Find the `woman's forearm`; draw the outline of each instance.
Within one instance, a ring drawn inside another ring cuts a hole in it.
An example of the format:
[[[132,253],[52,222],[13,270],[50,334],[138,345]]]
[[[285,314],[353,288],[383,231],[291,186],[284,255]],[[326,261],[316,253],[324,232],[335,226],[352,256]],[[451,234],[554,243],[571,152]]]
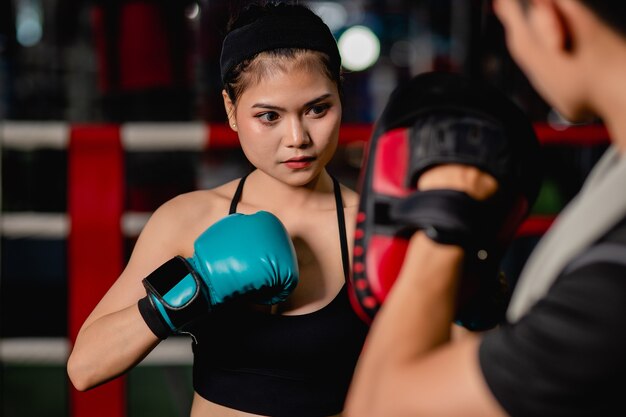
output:
[[[134,304],[124,309],[101,317],[82,328],[78,335],[69,358],[67,368],[70,379],[76,389],[83,391],[94,387],[122,374],[142,360],[160,341],[149,329],[141,317],[137,305]]]

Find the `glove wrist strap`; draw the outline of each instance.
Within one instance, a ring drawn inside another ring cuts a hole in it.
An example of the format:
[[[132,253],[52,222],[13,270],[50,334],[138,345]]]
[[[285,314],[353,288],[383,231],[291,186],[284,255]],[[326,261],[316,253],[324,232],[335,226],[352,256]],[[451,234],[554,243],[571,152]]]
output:
[[[157,336],[162,338],[163,332],[158,323],[163,324],[168,330],[169,334],[175,333],[186,324],[211,310],[211,305],[200,278],[187,261],[183,257],[177,256],[163,264],[144,279],[143,284],[147,293],[146,301],[141,301],[139,305],[142,316],[148,325]],[[153,320],[153,314],[145,312],[151,310],[161,319],[157,321]]]
[[[149,328],[159,339],[163,340],[168,338],[172,331],[168,324],[166,323],[161,315],[149,298],[149,296],[141,298],[138,302],[138,308],[141,315]]]

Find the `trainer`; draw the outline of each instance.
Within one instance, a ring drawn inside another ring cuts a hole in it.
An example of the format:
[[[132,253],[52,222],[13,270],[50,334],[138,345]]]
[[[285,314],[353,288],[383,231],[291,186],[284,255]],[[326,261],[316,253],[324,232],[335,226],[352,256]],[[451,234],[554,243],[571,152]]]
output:
[[[626,4],[607,0],[495,0],[495,11],[504,25],[510,52],[539,93],[567,119],[580,122],[599,116],[608,128],[613,143],[589,176],[578,196],[566,207],[530,257],[520,277],[506,313],[506,323],[484,333],[470,333],[460,338],[451,338],[450,325],[457,311],[459,288],[464,286],[466,265],[474,256],[475,241],[442,241],[426,221],[411,234],[399,272],[374,320],[347,399],[347,415],[351,417],[388,416],[613,416],[626,414],[626,406],[621,398],[626,385],[623,375],[626,370],[626,333],[623,319],[626,315],[626,137]],[[436,165],[415,178],[419,192],[437,189],[461,191],[478,202],[486,202],[505,187],[494,174],[471,165],[457,163]],[[395,225],[400,219],[391,217],[386,220]],[[367,300],[356,293],[354,300]],[[473,224],[471,215],[466,222]]]

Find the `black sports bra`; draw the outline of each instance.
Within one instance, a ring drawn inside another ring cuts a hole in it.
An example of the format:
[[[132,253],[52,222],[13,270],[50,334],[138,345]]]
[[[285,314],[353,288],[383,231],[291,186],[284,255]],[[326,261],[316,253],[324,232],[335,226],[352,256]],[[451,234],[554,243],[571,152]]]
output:
[[[317,311],[300,315],[271,315],[231,305],[215,311],[193,327],[197,342],[194,346],[193,383],[194,389],[200,396],[212,402],[250,413],[280,417],[320,417],[341,413],[354,369],[367,332],[367,327],[351,309],[345,283],[341,290],[329,304]],[[345,280],[349,276],[349,259],[342,199],[338,182],[333,178]],[[230,213],[234,213],[243,189],[245,176],[240,182],[232,201]]]

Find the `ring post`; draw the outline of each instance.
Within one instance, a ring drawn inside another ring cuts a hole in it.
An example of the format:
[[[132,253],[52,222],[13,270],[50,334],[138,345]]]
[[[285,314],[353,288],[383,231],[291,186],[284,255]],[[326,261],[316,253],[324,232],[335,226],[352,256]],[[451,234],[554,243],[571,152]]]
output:
[[[97,303],[120,274],[123,263],[123,240],[120,223],[123,210],[124,180],[123,151],[121,143],[119,126],[100,126],[84,125],[71,127],[68,155],[68,210],[70,218],[70,233],[68,239],[68,326],[70,341],[74,344],[79,328]],[[75,417],[124,417],[126,413],[125,378],[121,377],[89,391],[81,393],[70,386],[70,416]]]

